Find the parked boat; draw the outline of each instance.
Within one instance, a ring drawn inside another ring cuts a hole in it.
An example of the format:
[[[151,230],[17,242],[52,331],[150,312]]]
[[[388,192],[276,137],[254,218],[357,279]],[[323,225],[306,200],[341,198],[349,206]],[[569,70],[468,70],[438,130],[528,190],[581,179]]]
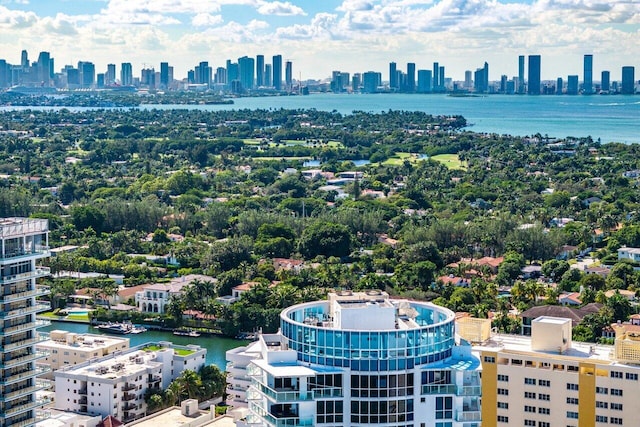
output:
[[[180,336],[197,337],[201,336],[200,332],[190,329],[177,329],[173,331],[173,335]]]
[[[146,331],[146,328],[142,327],[137,327],[130,323],[122,322],[109,322],[109,323],[101,325],[96,326],[96,328],[107,333],[122,335],[129,334],[136,334],[141,333]]]

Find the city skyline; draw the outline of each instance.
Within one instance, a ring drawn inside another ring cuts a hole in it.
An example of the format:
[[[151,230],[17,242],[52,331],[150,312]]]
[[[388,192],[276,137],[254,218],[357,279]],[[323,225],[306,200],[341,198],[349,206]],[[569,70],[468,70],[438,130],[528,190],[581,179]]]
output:
[[[432,62],[439,61],[447,67],[447,76],[462,81],[465,72],[487,62],[491,64],[489,80],[498,81],[503,73],[511,77],[518,75],[517,55],[543,55],[541,80],[552,80],[574,74],[582,75],[584,54],[594,54],[593,71],[596,76],[603,70],[612,70],[612,79],[622,66],[635,65],[629,61],[630,53],[637,50],[637,38],[640,33],[640,9],[631,2],[524,1],[508,1],[502,2],[447,0],[437,2],[414,0],[393,0],[381,2],[358,0],[316,2],[247,0],[224,0],[193,2],[178,0],[126,2],[122,0],[86,2],[6,0],[0,3],[0,46],[8,63],[19,63],[22,48],[31,52],[50,51],[55,56],[57,68],[80,61],[94,61],[97,70],[106,70],[107,64],[129,62],[138,70],[150,66],[158,69],[161,61],[174,65],[176,78],[181,78],[201,60],[220,67],[229,58],[283,55],[282,62],[293,61],[295,79],[321,79],[329,77],[334,69],[360,73],[370,70],[385,71],[391,61],[401,64],[416,63],[416,70],[429,69]]]

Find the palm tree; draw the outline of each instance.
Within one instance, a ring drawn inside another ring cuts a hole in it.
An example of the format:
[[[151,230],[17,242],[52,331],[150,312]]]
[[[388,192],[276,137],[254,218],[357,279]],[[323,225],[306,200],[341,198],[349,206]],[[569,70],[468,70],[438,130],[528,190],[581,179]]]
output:
[[[184,370],[180,375],[175,381],[179,384],[181,396],[186,396],[190,399],[195,399],[199,398],[202,394],[202,382],[201,378],[195,371],[191,370]]]

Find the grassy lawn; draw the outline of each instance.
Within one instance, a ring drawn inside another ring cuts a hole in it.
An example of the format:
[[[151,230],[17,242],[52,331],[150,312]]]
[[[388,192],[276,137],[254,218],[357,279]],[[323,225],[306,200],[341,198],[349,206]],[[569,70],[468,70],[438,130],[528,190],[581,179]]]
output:
[[[263,139],[257,138],[246,138],[242,140],[245,145],[260,145],[262,140]]]
[[[40,314],[39,312],[38,317],[43,318],[54,320],[61,320],[78,322],[89,323],[89,318],[88,314],[73,314],[62,316],[57,315],[52,312],[45,312]]]
[[[444,164],[448,169],[457,170],[467,170],[467,162],[460,160],[457,154],[439,154],[441,155],[436,155],[429,158]]]
[[[195,353],[194,352],[193,350],[174,348],[174,352],[176,355],[185,356]],[[146,351],[157,351],[161,350],[166,347],[162,347],[158,345],[147,345],[141,350]]]
[[[425,159],[411,153],[405,152],[397,152],[394,156],[388,159],[381,164],[386,165],[402,165],[405,160],[407,160],[413,163],[420,161]]]
[[[162,349],[162,347],[158,345],[150,345],[146,346],[141,350],[146,351],[158,351]]]
[[[295,156],[289,157],[277,156],[275,157],[252,157],[253,160],[262,161],[278,161],[283,160],[287,161],[300,160],[310,160],[313,158],[306,156]]]

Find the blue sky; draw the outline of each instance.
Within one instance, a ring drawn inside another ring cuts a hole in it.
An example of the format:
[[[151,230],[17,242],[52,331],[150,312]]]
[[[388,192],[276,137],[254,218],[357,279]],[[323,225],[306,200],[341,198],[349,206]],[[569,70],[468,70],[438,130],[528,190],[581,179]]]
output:
[[[277,53],[293,61],[295,77],[323,79],[329,76],[333,69],[350,72],[381,71],[386,81],[389,61],[397,61],[399,69],[405,69],[407,62],[415,62],[418,69],[430,68],[435,60],[447,68],[447,77],[463,80],[465,70],[474,70],[487,61],[490,66],[490,79],[498,80],[503,73],[510,77],[517,74],[517,55],[542,54],[542,78],[547,79],[582,73],[582,56],[587,53],[594,54],[594,71],[597,77],[602,69],[611,70],[612,79],[618,79],[622,65],[640,66],[640,0],[291,0],[0,0],[0,57],[11,63],[19,63],[21,49],[27,49],[33,61],[41,50],[52,52],[57,70],[81,60],[95,62],[98,73],[106,70],[106,63],[132,62],[136,75],[143,66],[158,67],[162,60],[174,66],[176,78],[181,78],[199,61],[208,61],[214,67],[223,66],[227,59],[263,54],[268,58]]]

